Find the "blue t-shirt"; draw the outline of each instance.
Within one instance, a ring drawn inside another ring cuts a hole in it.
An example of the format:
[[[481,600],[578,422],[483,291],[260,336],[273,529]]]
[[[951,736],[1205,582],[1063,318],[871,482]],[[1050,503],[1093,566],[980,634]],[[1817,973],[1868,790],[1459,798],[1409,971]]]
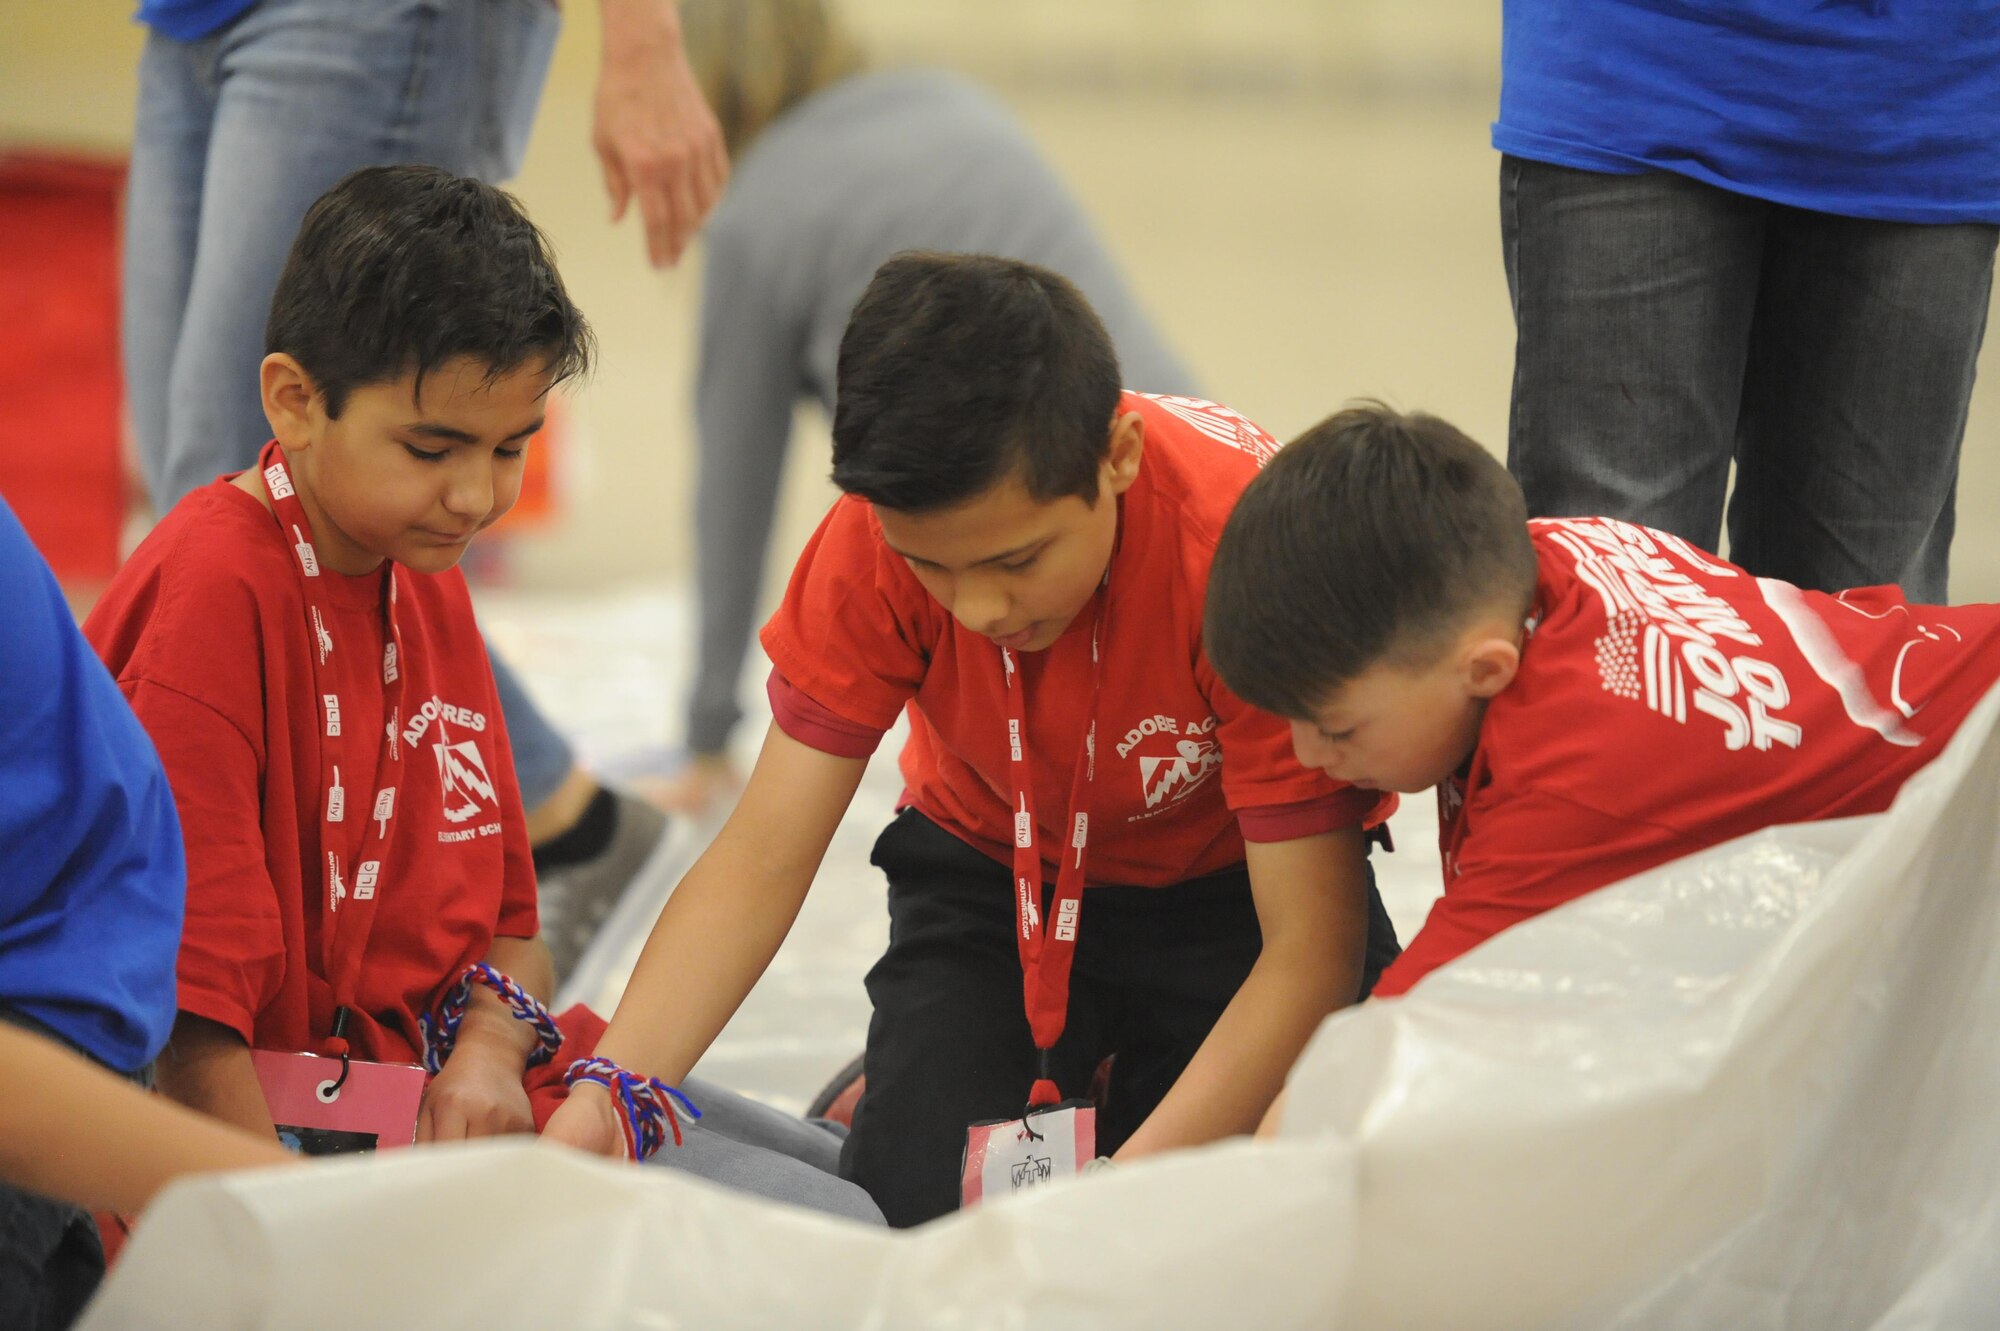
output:
[[[1599,172],[1671,171],[1744,195],[1832,214],[1912,223],[2000,222],[2000,0],[1504,0],[1501,109],[1492,133],[1495,148],[1518,157]]]
[[[129,1073],[151,1060],[165,1043],[175,1017],[175,972],[185,893],[183,846],[170,788],[155,750],[115,683],[78,630],[55,580],[5,501],[0,499],[0,1006],[33,1018],[113,1069]]]
[[[194,41],[207,36],[223,27],[253,7],[257,0],[141,0],[136,19],[161,35],[181,41]]]

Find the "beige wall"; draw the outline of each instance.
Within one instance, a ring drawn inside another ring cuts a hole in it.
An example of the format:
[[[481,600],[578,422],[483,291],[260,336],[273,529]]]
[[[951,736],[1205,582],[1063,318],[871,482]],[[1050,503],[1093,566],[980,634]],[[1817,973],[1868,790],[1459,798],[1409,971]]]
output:
[[[1492,446],[1503,442],[1512,335],[1498,250],[1494,158],[1485,138],[1496,86],[1498,0],[1271,0],[1227,7],[1200,0],[855,0],[856,24],[883,58],[953,64],[991,80],[1019,111],[1105,231],[1148,305],[1215,394],[1288,436],[1352,395],[1375,395],[1449,415]],[[593,3],[574,0],[518,191],[555,240],[574,293],[601,331],[603,362],[578,401],[577,483],[566,519],[554,532],[522,541],[512,566],[531,585],[582,586],[685,570],[690,450],[688,375],[700,256],[673,273],[647,271],[633,227],[611,228],[587,137],[597,41]],[[122,2],[0,0],[0,139],[118,150],[128,137],[140,35]],[[1984,518],[2000,503],[2000,390],[1983,386],[1975,402],[1964,471],[1956,599],[2000,599],[2000,531]],[[780,572],[826,500],[824,431],[810,420],[795,446],[781,534]]]

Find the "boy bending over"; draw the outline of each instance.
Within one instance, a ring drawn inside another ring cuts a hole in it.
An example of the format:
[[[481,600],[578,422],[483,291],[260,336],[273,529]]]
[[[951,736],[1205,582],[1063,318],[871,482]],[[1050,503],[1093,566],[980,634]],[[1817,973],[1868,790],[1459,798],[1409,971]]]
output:
[[[1603,517],[1528,520],[1519,486],[1495,458],[1443,420],[1366,405],[1339,412],[1285,448],[1243,494],[1217,549],[1205,622],[1217,670],[1241,696],[1288,718],[1300,760],[1360,786],[1410,793],[1437,786],[1445,886],[1425,925],[1374,991],[1393,996],[1501,930],[1589,891],[1766,826],[1881,812],[1911,775],[1935,757],[2000,673],[2000,606],[1911,606],[1893,585],[1827,595],[1753,576],[1666,533]]]
[[[259,375],[273,438],[253,469],[194,491],[162,521],[117,576],[85,627],[159,749],[186,833],[188,910],[179,956],[179,1014],[158,1074],[162,1091],[181,1102],[269,1137],[274,1127],[266,1053],[324,1055],[319,1092],[413,1084],[373,1065],[427,1064],[435,1076],[393,1138],[426,1141],[531,1131],[602,1024],[578,1008],[558,1028],[540,1004],[550,988],[550,958],[537,936],[535,882],[508,742],[459,560],[473,537],[511,507],[548,392],[587,364],[591,338],[533,226],[503,192],[429,167],[357,171],[313,205],[277,286]],[[758,1160],[759,1192],[871,1216],[859,1191],[791,1159]],[[732,1182],[745,1154],[718,1138],[713,1116],[668,1162]],[[730,1099],[718,1117],[756,1110]]]
[[[833,478],[844,491],[798,562],[782,607],[764,631],[775,721],[735,814],[669,900],[600,1051],[623,1065],[673,1080],[693,1065],[766,966],[790,926],[873,749],[901,711],[909,715],[902,809],[873,850],[889,881],[890,947],[871,972],[865,1087],[841,1163],[901,1226],[955,1209],[968,1125],[1086,1090],[1105,1055],[1116,1054],[1096,1145],[1126,1158],[1252,1130],[1320,1019],[1360,996],[1395,946],[1365,859],[1364,829],[1386,817],[1393,801],[1333,783],[1294,760],[1283,721],[1243,704],[1211,670],[1199,621],[1211,554],[1232,503],[1276,445],[1243,417],[1207,402],[1124,393],[1106,330],[1068,280],[1026,263],[981,256],[909,254],[884,264],[855,308],[840,347]],[[581,1087],[549,1126],[552,1137],[614,1151],[617,1115],[607,1094]]]

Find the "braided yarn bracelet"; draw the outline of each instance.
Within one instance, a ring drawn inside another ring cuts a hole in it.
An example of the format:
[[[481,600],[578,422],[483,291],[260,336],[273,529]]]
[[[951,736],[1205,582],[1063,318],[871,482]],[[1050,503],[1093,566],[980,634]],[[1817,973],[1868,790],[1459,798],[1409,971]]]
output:
[[[470,965],[440,1001],[435,1017],[420,1015],[419,1025],[424,1044],[424,1068],[433,1075],[439,1073],[453,1050],[469,1003],[472,985],[476,982],[496,993],[514,1017],[533,1026],[539,1043],[525,1065],[531,1068],[551,1060],[562,1043],[563,1036],[546,1007],[511,978],[489,964],[482,962]]]
[[[670,1128],[675,1146],[683,1144],[682,1130],[673,1102],[677,1102],[694,1119],[700,1119],[702,1113],[680,1090],[657,1079],[631,1072],[607,1058],[591,1057],[574,1061],[565,1075],[565,1086],[573,1087],[578,1081],[589,1081],[605,1087],[621,1110],[621,1124],[630,1158],[642,1163],[652,1158],[665,1144],[664,1124]]]

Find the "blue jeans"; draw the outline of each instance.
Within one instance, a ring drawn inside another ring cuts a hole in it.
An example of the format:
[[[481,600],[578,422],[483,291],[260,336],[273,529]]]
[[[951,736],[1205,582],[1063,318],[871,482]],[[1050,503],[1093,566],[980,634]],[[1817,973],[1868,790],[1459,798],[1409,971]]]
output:
[[[126,385],[140,464],[157,512],[220,474],[246,468],[269,435],[257,379],[271,297],[294,236],[310,203],[351,171],[372,165],[419,161],[497,182],[519,167],[560,22],[548,0],[262,0],[236,21],[195,43],[150,34],[141,62],[138,109],[127,202],[122,321]],[[549,795],[572,765],[567,745],[529,703],[503,664],[495,660],[524,799],[531,808]]]
[[[1668,530],[1706,549],[1717,549],[1732,458],[1738,471],[1726,514],[1733,560],[1753,572],[1822,590],[1898,582],[1913,602],[1945,602],[1960,447],[1985,324],[1998,228],[1988,225],[1915,225],[1840,217],[1764,202],[1666,172],[1615,176],[1508,157],[1501,164],[1502,241],[1518,336],[1507,458],[1535,516],[1608,515]]]

